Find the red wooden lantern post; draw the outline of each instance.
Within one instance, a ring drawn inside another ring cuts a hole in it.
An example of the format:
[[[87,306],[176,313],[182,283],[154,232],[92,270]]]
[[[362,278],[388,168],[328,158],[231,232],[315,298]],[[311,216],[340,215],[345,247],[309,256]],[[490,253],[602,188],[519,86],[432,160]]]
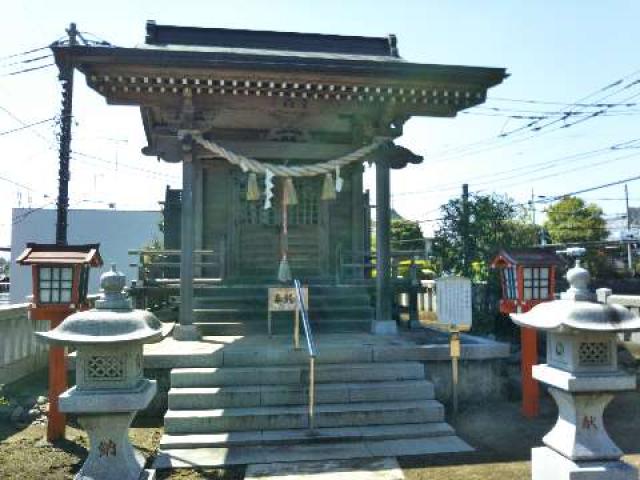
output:
[[[503,294],[500,303],[500,311],[505,314],[518,313],[526,313],[539,303],[553,300],[555,296],[555,277],[557,266],[564,263],[562,259],[554,253],[538,249],[514,249],[512,250],[502,250],[492,263],[492,268],[500,269],[502,289]],[[521,361],[522,411],[525,416],[531,418],[537,416],[539,412],[539,387],[538,382],[532,378],[532,366],[538,363],[537,338],[536,330],[522,327],[521,332]]]
[[[21,265],[31,265],[32,269],[33,298],[29,308],[29,319],[34,320],[46,320],[50,322],[50,329],[56,328],[66,317],[75,312],[89,308],[87,297],[90,267],[98,267],[102,265],[98,244],[61,246],[57,245],[28,243],[26,249],[16,261]],[[52,441],[63,438],[65,433],[65,417],[58,409],[58,396],[67,389],[67,375],[65,348],[50,346],[49,351],[49,406],[47,430],[47,440]]]

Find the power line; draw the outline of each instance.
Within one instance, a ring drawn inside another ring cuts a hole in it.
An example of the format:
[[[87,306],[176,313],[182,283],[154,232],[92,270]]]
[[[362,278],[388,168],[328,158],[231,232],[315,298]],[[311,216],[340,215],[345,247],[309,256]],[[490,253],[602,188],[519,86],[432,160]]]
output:
[[[55,120],[55,116],[51,118],[47,119],[36,122],[6,131],[0,132],[0,136],[3,136],[12,133],[27,129],[28,128],[46,123]]]
[[[42,46],[44,47],[40,47],[21,52],[2,57],[0,57],[0,60],[4,60],[17,57],[19,56],[23,56],[43,50],[47,49],[50,47],[48,46]]]
[[[32,192],[36,192],[38,191],[28,186],[15,181],[9,178],[2,176],[0,176],[0,181],[3,181],[14,185],[15,186],[25,189]]]
[[[28,59],[15,61],[7,64],[0,64],[0,68],[4,68],[17,65],[26,64],[45,59],[52,57],[51,53],[46,55],[40,56]]]
[[[561,157],[536,163],[525,165],[497,173],[491,173],[473,177],[471,180],[475,185],[490,185],[524,175],[546,170],[556,167],[558,162],[569,160],[579,161],[596,156],[605,155],[614,151],[633,148],[631,145],[636,142],[640,141],[640,138],[636,138],[603,147]],[[443,192],[458,189],[461,181],[456,181],[442,185],[438,188],[419,191],[392,193],[392,197],[411,195],[416,195]],[[492,181],[478,182],[476,180],[490,177]],[[504,176],[506,174],[516,173],[520,172],[518,175]]]
[[[1,75],[0,76],[1,77],[13,76],[38,70],[45,68],[47,68],[55,65],[55,63],[49,63],[51,64],[40,65],[42,66],[33,67],[21,70],[8,73]]]
[[[4,112],[13,119],[25,127],[29,124],[23,120],[1,105],[0,106],[0,110]],[[42,139],[48,145],[50,149],[54,149],[58,147],[52,142],[41,134],[36,130],[29,130],[30,133],[32,133]]]
[[[638,176],[630,177],[628,178],[588,188],[555,196],[548,199],[544,199],[547,203],[564,198],[564,197],[573,196],[583,193],[613,186],[633,181],[640,180],[640,175]],[[535,203],[543,203],[541,200]]]
[[[558,121],[562,121],[566,118],[562,117],[540,127],[534,127],[543,120],[534,120],[521,127],[515,129],[508,132],[504,132],[496,136],[474,142],[464,145],[447,149],[434,156],[439,156],[440,161],[445,159],[458,158],[474,154],[482,153],[531,139],[557,130],[557,128],[540,134],[538,131]],[[569,111],[573,112],[575,107],[582,105],[586,105],[590,106],[599,105],[597,102],[610,97],[640,83],[640,80],[635,80],[624,87],[614,92],[599,98],[590,104],[581,103],[585,100],[621,84],[627,79],[636,75],[640,70],[636,70],[630,74],[597,90],[573,103],[563,103],[564,106],[569,107]],[[501,142],[501,140],[508,136],[533,131],[533,134],[523,138],[517,138],[509,142]],[[597,112],[592,112],[589,118],[595,118],[602,114],[594,115]],[[474,147],[483,145],[484,143],[485,147],[474,151]],[[605,104],[604,108],[615,105],[614,102]],[[625,102],[630,101],[627,98]],[[558,128],[567,128],[563,126]]]
[[[98,156],[77,151],[74,151],[73,154],[79,156],[94,160],[100,162],[113,165],[118,166],[148,174],[157,177],[176,180],[178,179],[178,177],[160,172],[132,165],[125,163],[111,161]],[[76,157],[73,157],[77,160],[82,161]]]
[[[546,101],[527,99],[516,99],[501,97],[492,97],[487,100],[494,101],[499,101],[519,103],[535,104],[544,105],[567,105],[567,102],[551,101]],[[609,103],[605,104],[593,103],[575,103],[572,105],[579,107],[591,107],[614,106],[628,106],[627,104],[621,103]]]

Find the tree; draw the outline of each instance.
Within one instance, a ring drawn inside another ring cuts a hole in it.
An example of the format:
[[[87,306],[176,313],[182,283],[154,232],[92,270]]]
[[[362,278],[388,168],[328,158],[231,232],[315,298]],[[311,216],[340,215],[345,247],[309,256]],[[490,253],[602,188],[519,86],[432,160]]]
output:
[[[593,203],[588,204],[583,200],[577,197],[566,197],[548,208],[547,213],[547,219],[544,225],[554,243],[579,243],[604,240],[608,235],[602,209]]]
[[[414,251],[424,251],[424,246],[425,246],[423,234],[421,229],[419,223],[403,219],[395,219],[391,221],[391,226],[390,239],[393,250]]]
[[[468,226],[463,214],[463,199],[453,199],[441,207],[442,219],[435,234],[434,250],[442,265],[442,270],[474,277],[477,280],[486,280],[488,273],[488,264],[500,248],[519,247],[529,247],[537,244],[537,227],[527,222],[523,209],[506,196],[470,194],[468,202]],[[467,238],[468,264],[464,264],[465,252],[464,236]]]

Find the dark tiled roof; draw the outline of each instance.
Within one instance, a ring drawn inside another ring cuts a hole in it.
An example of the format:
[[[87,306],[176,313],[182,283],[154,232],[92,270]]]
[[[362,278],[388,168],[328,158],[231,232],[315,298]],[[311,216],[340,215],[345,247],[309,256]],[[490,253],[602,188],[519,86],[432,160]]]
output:
[[[505,249],[501,250],[492,263],[492,267],[500,266],[505,262],[514,265],[532,266],[543,265],[562,265],[565,263],[563,259],[554,252],[537,248],[522,248],[520,249]]]
[[[398,57],[395,36],[383,37],[373,37],[330,35],[303,33],[214,28],[186,27],[167,25],[159,25],[152,21],[148,21],[146,27],[146,43],[150,45],[170,45],[203,46],[230,48],[294,51],[299,52],[315,52]]]

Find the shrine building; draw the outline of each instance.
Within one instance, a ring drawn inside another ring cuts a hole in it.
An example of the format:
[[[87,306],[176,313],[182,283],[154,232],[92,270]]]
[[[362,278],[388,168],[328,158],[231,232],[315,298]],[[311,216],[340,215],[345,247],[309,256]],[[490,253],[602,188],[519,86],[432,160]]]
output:
[[[402,59],[396,37],[366,37],[169,26],[149,21],[146,26],[146,43],[130,48],[102,45],[59,44],[52,46],[58,65],[70,62],[83,73],[89,86],[111,104],[139,107],[147,143],[142,153],[166,162],[182,164],[183,182],[181,191],[167,190],[165,205],[165,249],[179,251],[179,268],[172,268],[179,283],[180,317],[173,334],[175,340],[197,340],[202,336],[266,334],[266,294],[269,286],[290,285],[295,278],[309,288],[309,321],[317,333],[360,333],[365,338],[375,338],[368,333],[394,332],[391,320],[390,171],[422,162],[423,158],[392,142],[402,136],[404,122],[413,116],[449,118],[485,101],[488,89],[504,81],[506,69],[417,63]],[[198,422],[172,403],[170,392],[164,451],[180,447],[176,437],[187,432],[229,431],[234,426],[212,427],[214,420]],[[376,180],[375,210],[376,249],[371,262],[370,225],[370,200],[363,188],[364,164],[375,164]],[[193,373],[172,369],[172,389],[204,384],[180,379]],[[424,381],[424,371],[406,376],[389,373],[387,379]],[[408,422],[429,422],[431,413],[411,411]],[[319,355],[332,349],[318,340]],[[370,344],[358,340],[353,354]],[[326,423],[335,427],[348,424],[344,419]],[[366,410],[379,421],[387,414]],[[345,368],[339,371],[351,375],[360,370]],[[348,361],[335,361],[344,367],[351,365]],[[406,392],[401,383],[392,388]],[[260,364],[267,369],[270,359]],[[403,364],[409,371],[416,365]],[[323,411],[319,404],[318,423]],[[380,366],[372,365],[381,376]]]

